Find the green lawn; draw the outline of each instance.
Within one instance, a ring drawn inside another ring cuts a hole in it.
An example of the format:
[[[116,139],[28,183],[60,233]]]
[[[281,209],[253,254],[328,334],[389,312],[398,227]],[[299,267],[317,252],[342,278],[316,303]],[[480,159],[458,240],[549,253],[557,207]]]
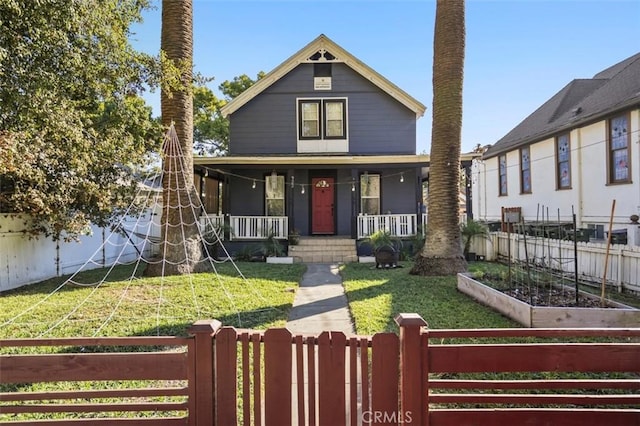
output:
[[[90,336],[185,335],[187,328],[198,319],[218,319],[225,325],[247,328],[265,329],[285,325],[295,294],[295,290],[305,269],[304,265],[271,265],[263,263],[238,263],[245,280],[229,262],[217,265],[218,273],[206,273],[187,276],[160,278],[132,278],[132,267],[118,266],[109,276],[109,280],[97,286],[86,287],[68,284],[55,291],[67,277],[53,279],[0,294],[0,338]],[[104,279],[106,270],[100,269],[83,273],[76,281],[85,283],[98,282]]]
[[[340,269],[356,328],[356,332],[363,335],[383,331],[398,331],[393,318],[400,313],[419,313],[431,328],[486,328],[519,327],[517,323],[507,318],[487,307],[476,302],[456,289],[457,277],[424,277],[410,275],[411,262],[401,262],[402,268],[390,269],[376,269],[370,264],[351,263]],[[475,267],[472,263],[469,268],[473,271]]]

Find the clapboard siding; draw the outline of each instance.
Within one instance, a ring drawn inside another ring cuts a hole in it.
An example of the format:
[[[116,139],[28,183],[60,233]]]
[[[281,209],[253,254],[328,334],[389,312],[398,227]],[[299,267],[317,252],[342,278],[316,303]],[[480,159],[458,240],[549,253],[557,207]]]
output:
[[[293,154],[297,153],[296,99],[303,98],[338,97],[348,99],[348,133],[350,154],[415,154],[416,118],[414,113],[347,66],[343,64],[334,64],[332,74],[332,91],[313,91],[313,64],[301,64],[232,114],[230,118],[230,155],[273,154]]]

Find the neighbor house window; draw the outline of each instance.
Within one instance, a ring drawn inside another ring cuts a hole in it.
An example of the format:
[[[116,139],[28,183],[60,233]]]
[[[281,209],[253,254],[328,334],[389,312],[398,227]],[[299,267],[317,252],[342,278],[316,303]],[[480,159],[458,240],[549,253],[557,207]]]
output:
[[[521,193],[531,193],[531,175],[530,152],[530,147],[525,147],[520,149],[520,165],[521,187]]]
[[[299,140],[346,139],[347,132],[346,123],[346,99],[314,99],[312,100],[298,100],[299,132]]]
[[[274,173],[265,177],[265,192],[266,216],[285,216],[285,177],[282,175],[277,175]]]
[[[630,183],[630,143],[629,120],[629,116],[625,114],[621,116],[615,117],[609,120],[608,125],[608,146],[609,176],[608,183]]]
[[[556,137],[556,173],[557,189],[567,189],[571,188],[571,179],[570,156],[570,141],[569,134],[567,133]]]
[[[376,174],[363,174],[360,179],[361,199],[361,213],[371,215],[380,215],[380,175]]]
[[[499,195],[504,196],[502,195],[507,195],[507,171],[506,154],[498,156],[499,168]]]

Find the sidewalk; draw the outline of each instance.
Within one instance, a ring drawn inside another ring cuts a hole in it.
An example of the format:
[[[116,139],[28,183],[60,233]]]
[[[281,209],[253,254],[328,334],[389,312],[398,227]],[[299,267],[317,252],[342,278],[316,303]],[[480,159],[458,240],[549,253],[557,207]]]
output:
[[[347,336],[354,334],[354,329],[337,264],[307,264],[307,270],[303,276],[296,294],[286,327],[294,334],[318,334],[324,331],[343,331]]]

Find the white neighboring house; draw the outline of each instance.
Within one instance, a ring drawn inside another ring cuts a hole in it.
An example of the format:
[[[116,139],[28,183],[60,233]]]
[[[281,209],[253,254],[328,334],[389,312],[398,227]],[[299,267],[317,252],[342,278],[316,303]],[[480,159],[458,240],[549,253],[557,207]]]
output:
[[[607,236],[613,200],[616,200],[612,229],[620,242],[626,240],[629,245],[640,246],[640,225],[633,221],[640,213],[640,52],[598,73],[591,79],[577,79],[572,81],[491,147],[472,165],[472,186],[474,219],[500,222],[502,208],[520,207],[524,221],[542,220],[542,210],[548,220],[558,220],[558,210],[561,222],[571,222],[574,210],[579,228],[592,228],[592,238],[603,239]]]
[[[93,225],[87,234],[79,237],[79,241],[54,241],[47,237],[30,238],[24,234],[25,222],[29,221],[29,215],[5,213],[0,214],[0,292],[6,291],[54,277],[74,273],[78,271],[98,268],[118,264],[133,262],[143,253],[147,257],[153,255],[157,247],[153,242],[159,238],[160,230],[161,204],[154,202],[154,206],[139,216],[125,216],[118,222],[126,232],[112,232],[110,228],[103,228]],[[155,183],[148,181],[141,185],[141,197],[160,197],[159,181]]]

